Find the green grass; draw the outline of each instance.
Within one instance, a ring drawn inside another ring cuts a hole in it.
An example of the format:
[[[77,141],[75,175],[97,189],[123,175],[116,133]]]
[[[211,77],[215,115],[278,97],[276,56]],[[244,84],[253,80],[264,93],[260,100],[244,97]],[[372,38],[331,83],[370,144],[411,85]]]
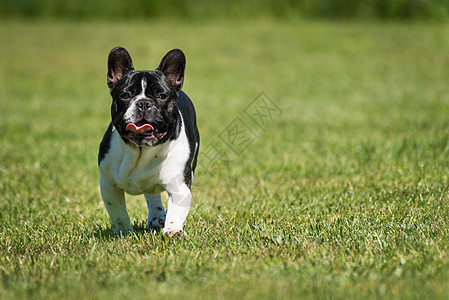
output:
[[[422,1],[418,0],[372,0],[368,1],[348,0],[288,0],[284,1],[268,0],[247,0],[243,1],[229,0],[210,0],[206,2],[197,0],[167,0],[163,1],[153,0],[131,0],[126,2],[118,0],[101,0],[91,1],[85,0],[75,1],[53,0],[1,0],[0,5],[0,16],[4,18],[18,17],[25,18],[79,19],[90,20],[99,18],[113,20],[127,20],[131,18],[135,20],[175,18],[185,20],[211,19],[268,17],[277,19],[294,18],[313,18],[354,19],[413,20],[449,20],[449,3],[445,0]]]
[[[449,67],[449,25],[409,24],[282,22],[269,21],[192,23],[96,22],[89,23],[49,22],[3,22],[0,27],[0,298],[69,299],[170,298],[244,298],[248,299],[351,298],[449,299]],[[157,234],[144,232],[146,209],[143,197],[127,197],[131,220],[138,233],[121,238],[112,237],[109,220],[99,193],[96,156],[98,145],[109,121],[110,98],[106,84],[106,60],[109,50],[116,45],[126,46],[133,56],[135,68],[154,69],[167,50],[178,47],[184,50],[188,60],[184,89],[196,105],[203,150],[219,147],[227,160],[212,161],[201,151],[193,191],[193,205],[185,227],[189,237],[182,240],[167,240]],[[235,154],[219,137],[237,117],[257,135],[252,144]],[[282,111],[262,129],[245,113],[245,109],[263,91]]]

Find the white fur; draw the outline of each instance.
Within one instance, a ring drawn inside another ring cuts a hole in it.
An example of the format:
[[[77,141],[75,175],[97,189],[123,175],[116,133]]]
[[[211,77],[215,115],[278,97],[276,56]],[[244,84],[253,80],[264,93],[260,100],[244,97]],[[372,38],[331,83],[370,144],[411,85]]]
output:
[[[100,163],[100,186],[103,199],[111,219],[114,231],[118,234],[132,230],[129,220],[124,199],[124,191],[132,195],[145,194],[149,210],[149,222],[156,217],[160,218],[163,213],[151,211],[161,203],[157,195],[165,190],[169,195],[167,214],[163,231],[166,233],[171,232],[181,231],[190,208],[191,200],[190,190],[182,179],[184,169],[189,157],[189,143],[184,128],[184,122],[181,115],[182,126],[179,137],[175,140],[166,142],[160,145],[151,147],[138,147],[131,143],[125,144],[114,127],[109,151]]]

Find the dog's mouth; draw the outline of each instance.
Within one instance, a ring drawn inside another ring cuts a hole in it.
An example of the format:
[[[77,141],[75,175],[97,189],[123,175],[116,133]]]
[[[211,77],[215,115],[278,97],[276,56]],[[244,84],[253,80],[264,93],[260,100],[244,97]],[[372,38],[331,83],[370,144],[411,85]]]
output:
[[[144,119],[136,123],[129,123],[126,127],[127,133],[127,137],[131,139],[152,140],[156,141],[161,139],[167,134],[167,130],[164,127],[156,128]]]

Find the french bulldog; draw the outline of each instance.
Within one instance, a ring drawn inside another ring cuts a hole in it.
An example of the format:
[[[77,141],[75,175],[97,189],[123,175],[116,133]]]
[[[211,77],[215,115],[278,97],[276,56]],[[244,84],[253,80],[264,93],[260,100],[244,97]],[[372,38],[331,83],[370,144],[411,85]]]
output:
[[[183,226],[189,212],[192,199],[191,188],[199,150],[199,134],[196,122],[196,112],[190,99],[182,90],[186,61],[184,53],[178,49],[171,50],[162,59],[155,71],[138,71],[134,69],[131,57],[126,48],[116,47],[110,51],[108,58],[107,84],[112,98],[111,115],[112,119],[100,145],[98,159],[101,194],[112,224],[113,232],[119,236],[133,231],[126,208],[124,192],[134,195],[144,194],[148,208],[148,218],[147,229],[161,229],[166,236],[186,236]],[[168,194],[167,211],[163,206],[160,193],[164,191]]]

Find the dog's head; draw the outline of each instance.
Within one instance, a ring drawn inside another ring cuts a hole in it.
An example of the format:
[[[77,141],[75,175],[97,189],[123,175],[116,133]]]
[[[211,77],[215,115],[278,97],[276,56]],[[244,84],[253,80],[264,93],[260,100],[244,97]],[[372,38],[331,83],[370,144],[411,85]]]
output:
[[[133,63],[130,55],[125,48],[117,47],[109,52],[108,63],[107,83],[113,100],[111,108],[112,123],[122,138],[126,143],[130,142],[138,146],[154,146],[168,141],[175,130],[178,119],[177,97],[184,81],[184,73],[186,61],[184,53],[178,49],[173,49],[166,54],[155,71],[134,71]]]

